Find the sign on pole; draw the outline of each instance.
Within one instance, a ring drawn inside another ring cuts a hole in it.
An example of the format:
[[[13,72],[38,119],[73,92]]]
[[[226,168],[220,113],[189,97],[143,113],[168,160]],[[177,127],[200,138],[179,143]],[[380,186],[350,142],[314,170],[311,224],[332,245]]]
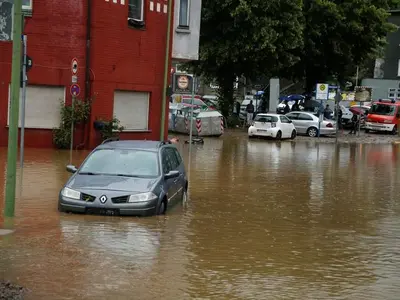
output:
[[[329,96],[329,84],[325,83],[319,83],[318,85],[317,83],[316,96],[316,100],[327,100]]]
[[[72,97],[78,97],[80,93],[80,86],[77,84],[72,84],[70,88],[70,92]]]
[[[78,71],[78,60],[75,58],[73,58],[71,64],[71,69],[72,75],[76,75]]]
[[[173,92],[179,94],[191,94],[192,92],[194,79],[193,81],[193,75],[184,74],[174,73],[173,78]]]

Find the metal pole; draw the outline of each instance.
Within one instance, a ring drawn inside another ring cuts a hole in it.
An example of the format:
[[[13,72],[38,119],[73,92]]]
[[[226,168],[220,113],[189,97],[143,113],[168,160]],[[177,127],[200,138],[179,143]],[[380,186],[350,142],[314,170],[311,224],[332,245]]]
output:
[[[360,108],[360,114],[358,118],[358,137],[360,137],[360,130],[361,116],[361,107],[362,103],[360,100],[359,104]]]
[[[335,118],[336,116],[336,129],[335,142],[337,145],[338,141],[338,136],[340,128],[339,127],[339,110],[340,108],[339,104],[340,90],[339,84],[337,84],[336,95],[335,103],[336,111]]]
[[[188,175],[190,181],[191,175],[190,177],[191,163],[191,158],[192,146],[193,128],[193,116],[194,106],[195,88],[195,78],[193,75],[192,84],[193,84],[192,89],[191,108],[190,117],[190,121],[189,140],[189,150],[188,169]]]
[[[70,166],[72,163],[72,159],[73,147],[74,129],[74,118],[75,100],[75,96],[73,96],[72,99],[72,104],[71,121],[71,133],[70,150]]]
[[[356,73],[356,85],[354,86],[358,86],[359,74],[359,66],[357,66]]]
[[[321,119],[321,115],[323,114],[323,110],[321,113],[321,108],[323,107],[322,100],[321,98],[320,102],[319,115],[318,131],[318,140],[319,142],[320,135]]]
[[[8,141],[7,164],[6,178],[5,201],[5,206],[4,213],[6,217],[13,217],[15,212],[16,180],[17,159],[18,145],[19,102],[20,98],[21,46],[22,22],[23,21],[22,14],[22,0],[14,0],[14,11],[13,34],[12,70],[11,73],[11,91],[9,133]]]
[[[164,85],[162,97],[161,114],[160,138],[161,142],[162,141],[164,140],[165,130],[166,106],[168,85],[168,78],[170,74],[169,66],[170,50],[170,41],[171,29],[172,9],[172,5],[173,1],[168,1],[167,20],[167,24],[166,43],[164,72]]]
[[[26,70],[27,62],[27,36],[23,34],[23,84],[22,93],[21,114],[21,121],[20,142],[20,164],[21,172],[23,171],[24,163],[24,142],[25,122],[25,118],[26,96],[26,87],[27,83],[26,78],[27,74]]]

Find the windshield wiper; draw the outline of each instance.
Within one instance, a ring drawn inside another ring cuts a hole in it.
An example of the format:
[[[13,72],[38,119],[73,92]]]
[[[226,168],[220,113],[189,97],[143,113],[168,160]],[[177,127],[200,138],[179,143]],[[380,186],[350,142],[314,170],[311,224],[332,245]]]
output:
[[[125,177],[140,178],[141,176],[136,175],[122,174],[112,174],[115,176]]]

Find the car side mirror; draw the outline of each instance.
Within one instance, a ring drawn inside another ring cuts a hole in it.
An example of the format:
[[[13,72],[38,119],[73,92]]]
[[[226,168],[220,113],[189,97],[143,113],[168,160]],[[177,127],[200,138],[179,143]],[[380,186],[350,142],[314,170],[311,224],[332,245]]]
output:
[[[67,172],[71,173],[75,173],[77,172],[77,168],[75,166],[71,165],[67,165],[66,170]]]
[[[164,178],[167,179],[172,179],[178,177],[179,177],[180,174],[179,171],[172,170],[174,171],[171,171],[164,175]]]
[[[292,120],[289,119],[288,123],[293,123]]]

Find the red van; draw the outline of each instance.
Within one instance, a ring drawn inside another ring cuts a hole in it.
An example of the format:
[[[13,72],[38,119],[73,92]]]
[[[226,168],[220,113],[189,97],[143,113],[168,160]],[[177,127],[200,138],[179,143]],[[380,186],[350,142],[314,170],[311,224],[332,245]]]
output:
[[[367,119],[365,125],[365,132],[373,131],[390,132],[393,134],[397,134],[398,126],[400,115],[399,106],[400,108],[400,103],[393,100],[379,100],[378,102],[374,102],[371,107],[368,113]]]

